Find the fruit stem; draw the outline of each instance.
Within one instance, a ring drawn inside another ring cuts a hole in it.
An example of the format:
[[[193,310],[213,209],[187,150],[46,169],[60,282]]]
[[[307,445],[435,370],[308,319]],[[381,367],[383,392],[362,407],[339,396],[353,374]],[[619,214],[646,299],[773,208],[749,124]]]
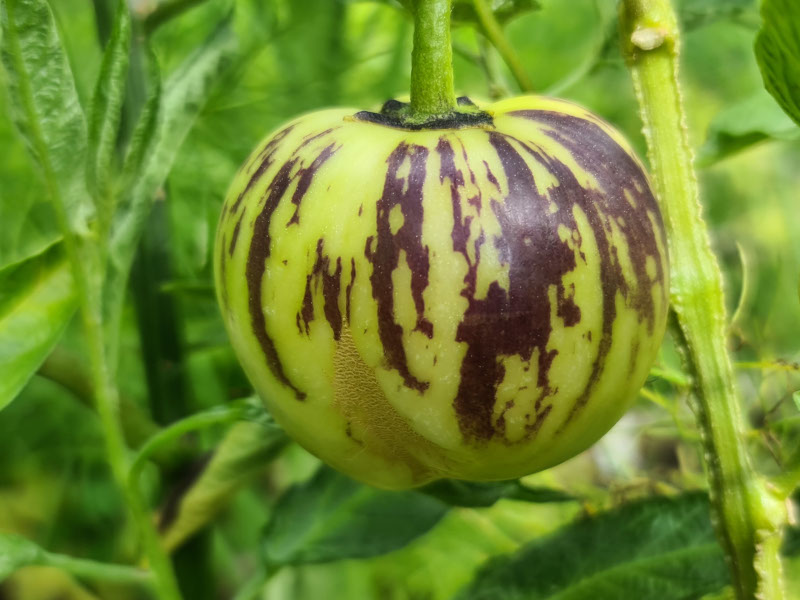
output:
[[[750,600],[757,595],[765,600],[775,600],[782,597],[774,584],[780,577],[778,561],[761,555],[769,540],[779,534],[781,517],[749,462],[742,436],[743,427],[734,372],[726,345],[726,318],[721,274],[703,219],[679,82],[679,34],[676,16],[669,0],[624,0],[620,5],[621,36],[641,113],[653,178],[666,226],[671,266],[671,328],[676,344],[683,352],[686,365],[692,376],[692,399],[704,448],[713,513],[718,536],[732,568],[734,590],[739,600]]]
[[[412,116],[422,118],[452,113],[456,106],[453,71],[452,48],[450,30],[450,18],[452,7],[452,0],[417,0],[415,4],[415,25],[412,58],[410,104]]]

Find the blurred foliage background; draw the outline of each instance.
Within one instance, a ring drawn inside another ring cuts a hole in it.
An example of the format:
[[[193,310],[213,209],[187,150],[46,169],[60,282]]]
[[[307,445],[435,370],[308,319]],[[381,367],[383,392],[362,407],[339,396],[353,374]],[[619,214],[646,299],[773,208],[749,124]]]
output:
[[[229,180],[257,142],[281,123],[301,113],[333,105],[376,109],[385,99],[407,95],[413,23],[398,3],[348,0],[206,0],[154,30],[150,38],[165,78],[228,18],[237,46],[183,146],[150,220],[138,254],[126,306],[119,381],[128,433],[136,443],[155,429],[191,413],[252,394],[229,346],[214,298],[210,256],[217,218]],[[705,214],[724,273],[731,321],[730,342],[738,364],[750,445],[760,472],[778,474],[800,463],[800,209],[800,131],[765,92],[752,48],[760,22],[756,1],[683,0],[678,3],[684,31],[682,76],[691,135],[697,153]],[[487,559],[554,531],[573,519],[655,491],[668,493],[705,487],[695,423],[685,401],[688,383],[669,340],[636,408],[592,450],[550,471],[530,477],[528,483],[556,488],[581,498],[580,502],[533,504],[505,498],[488,508],[454,508],[433,529],[404,548],[381,557],[281,569],[267,587],[265,598],[429,600],[450,599]],[[106,465],[100,427],[87,399],[79,324],[75,319],[54,354],[0,418],[0,531],[23,534],[51,551],[123,563],[136,553],[131,532],[123,529],[125,510]],[[644,158],[645,146],[630,79],[618,49],[615,0],[545,0],[507,3],[519,9],[504,25],[536,92],[561,96],[587,106],[622,130]],[[319,463],[297,446],[288,446],[275,461],[250,467],[246,485],[233,485],[216,521],[180,544],[175,559],[187,599],[229,598],[258,570],[261,534],[283,489],[310,476]],[[0,269],[7,269],[49,247],[60,238],[41,180],[9,118],[0,118]],[[83,104],[89,103],[108,31],[109,4],[101,0],[52,0]],[[479,101],[520,93],[514,78],[465,10],[454,31],[456,91]],[[206,464],[210,451],[231,433],[221,426],[185,438],[179,449],[144,474],[152,501],[167,512]],[[61,571],[31,567],[20,571],[0,588],[0,599],[136,598],[136,593],[103,585],[82,585]],[[787,571],[800,591],[800,561],[787,557]],[[144,15],[155,8],[156,0],[132,0],[133,11]],[[1,95],[0,116],[8,113],[6,93]]]

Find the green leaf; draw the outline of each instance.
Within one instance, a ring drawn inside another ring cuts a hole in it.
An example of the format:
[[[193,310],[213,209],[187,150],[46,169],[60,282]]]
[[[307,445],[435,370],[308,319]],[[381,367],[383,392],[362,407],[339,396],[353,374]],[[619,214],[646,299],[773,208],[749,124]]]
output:
[[[86,173],[87,185],[95,197],[97,205],[104,208],[104,220],[110,218],[111,188],[111,169],[125,92],[130,52],[131,20],[126,0],[118,0],[114,24],[111,36],[105,50],[99,75],[96,84],[89,119],[87,169]]]
[[[500,24],[504,24],[526,13],[541,9],[541,4],[536,0],[490,0],[489,4],[497,20]],[[474,6],[473,0],[455,0],[453,4],[453,8],[451,20],[454,25],[465,23],[478,24],[481,22]]]
[[[0,582],[2,582],[18,569],[27,566],[43,562],[44,556],[43,550],[33,543],[23,537],[11,534],[6,534],[0,533]]]
[[[490,507],[502,498],[538,503],[571,501],[575,498],[559,490],[541,487],[529,487],[516,480],[493,482],[474,482],[446,479],[442,479],[426,485],[419,490],[440,500],[452,506],[471,507]]]
[[[9,404],[16,396],[52,350],[75,311],[77,300],[69,263],[64,257],[60,246],[56,246],[41,255],[19,264],[0,271],[0,409]]]
[[[22,134],[32,155],[42,169],[49,193],[63,213],[70,229],[79,234],[88,233],[88,220],[92,212],[92,206],[85,189],[83,176],[87,141],[85,118],[79,102],[74,79],[48,4],[45,0],[4,0],[0,5],[0,21],[2,25],[2,57],[8,76],[13,120]]]
[[[530,543],[514,554],[493,559],[482,569],[470,586],[457,596],[459,600],[537,600],[541,599],[578,600],[616,600],[620,598],[635,598],[639,600],[683,600],[719,590],[729,583],[730,574],[712,527],[706,494],[694,493],[673,499],[653,498],[624,505],[614,510],[574,522],[553,535]]]
[[[212,89],[229,66],[236,47],[236,40],[231,29],[230,18],[221,24],[204,45],[198,48],[166,83],[157,122],[153,123],[153,111],[145,108],[134,135],[134,141],[123,171],[130,175],[136,170],[133,187],[125,197],[115,218],[112,234],[111,259],[127,274],[127,269],[158,189],[164,184],[180,147],[206,102]]]
[[[800,139],[800,129],[780,108],[766,91],[760,90],[749,98],[726,107],[715,116],[710,125],[706,141],[699,151],[697,161],[699,166],[708,166],[714,163],[760,142],[772,139],[779,140],[791,140]]]
[[[253,412],[249,414],[257,421],[239,423],[231,427],[209,461],[180,495],[172,498],[162,512],[161,532],[165,547],[171,550],[177,547],[212,520],[229,502],[235,493],[276,457],[289,441],[281,428],[266,414],[256,418]]]
[[[22,138],[9,118],[0,118],[0,148],[4,149],[0,155],[0,247],[0,269],[21,262],[39,254],[58,241],[62,236],[54,217],[53,208],[47,197],[45,189],[34,164],[27,155]],[[0,114],[7,115],[9,98],[5,91],[5,72],[0,66]]]
[[[800,4],[795,0],[764,0],[761,6],[762,26],[756,39],[755,51],[765,86],[783,109],[796,123],[800,124]]]
[[[677,10],[682,28],[687,31],[708,25],[721,20],[736,20],[743,17],[749,17],[751,12],[755,10],[756,0],[682,0],[677,3]]]
[[[431,529],[447,512],[447,506],[438,500],[414,491],[394,492],[379,490],[359,483],[323,465],[309,481],[292,487],[281,497],[265,530],[262,544],[266,563],[271,567],[328,562],[341,559],[373,557],[399,549]]]
[[[143,106],[139,115],[125,156],[120,179],[120,195],[129,200],[136,181],[140,176],[147,158],[154,151],[159,131],[163,88],[158,60],[150,47],[146,45],[144,49],[146,56],[148,97]],[[122,206],[123,212],[126,207]]]

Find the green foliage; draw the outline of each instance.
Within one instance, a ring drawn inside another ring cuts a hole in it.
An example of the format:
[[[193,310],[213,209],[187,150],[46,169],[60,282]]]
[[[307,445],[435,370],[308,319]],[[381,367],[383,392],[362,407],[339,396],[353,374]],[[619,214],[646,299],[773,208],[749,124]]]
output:
[[[7,0],[0,5],[3,37],[2,58],[8,77],[8,84],[11,100],[11,115],[25,139],[29,149],[41,167],[49,193],[59,205],[63,205],[63,215],[58,218],[68,220],[71,230],[80,234],[86,234],[92,207],[85,190],[83,175],[87,141],[86,124],[69,63],[63,49],[50,8],[45,0]]]
[[[136,3],[129,23],[123,0],[1,0],[3,65],[0,80],[0,174],[0,486],[0,579],[22,565],[68,554],[104,563],[55,562],[103,599],[130,600],[152,597],[140,572],[108,569],[109,564],[142,565],[141,538],[126,517],[129,508],[106,463],[101,423],[95,411],[90,353],[75,313],[76,292],[57,211],[63,206],[69,229],[90,245],[103,238],[103,211],[108,211],[111,241],[99,245],[110,263],[89,267],[105,284],[104,309],[119,324],[116,377],[124,434],[133,452],[165,434],[155,415],[168,413],[190,425],[194,414],[253,393],[229,346],[214,299],[209,246],[228,183],[251,149],[275,127],[300,113],[336,104],[375,110],[385,99],[408,94],[412,22],[397,0],[171,0]],[[267,419],[220,423],[170,438],[137,465],[149,522],[157,513],[162,541],[179,561],[205,573],[209,597],[233,597],[254,574],[252,592],[274,599],[451,600],[459,589],[463,597],[640,598],[725,597],[728,575],[709,525],[706,500],[699,493],[640,501],[629,498],[696,489],[704,483],[696,425],[685,404],[687,376],[668,342],[644,392],[647,397],[596,449],[563,466],[521,481],[480,484],[444,481],[404,495],[372,490],[323,468]],[[683,80],[692,143],[698,151],[704,212],[723,270],[729,314],[738,306],[729,341],[739,365],[748,449],[757,470],[788,490],[800,483],[800,349],[798,171],[798,39],[795,1],[763,0],[761,32],[755,0],[676,0],[683,29]],[[535,87],[579,102],[620,128],[643,156],[644,144],[630,80],[620,57],[615,0],[492,0],[491,7]],[[472,1],[455,0],[455,89],[479,102],[514,92],[513,74],[476,26]],[[135,286],[160,294],[150,309],[173,322],[156,333],[181,350],[170,363],[145,343],[126,279],[144,227],[160,233],[147,241],[166,268],[145,272]],[[800,589],[797,528],[789,527],[782,545],[789,599]],[[151,390],[143,365],[157,361],[177,381],[178,398]],[[98,584],[103,575],[117,578],[113,589]],[[3,598],[23,583],[12,575]]]
[[[21,536],[5,534],[0,534],[0,582],[4,581],[8,576],[21,567],[35,564],[41,560],[43,553],[39,547]]]
[[[768,140],[795,140],[800,138],[800,130],[797,126],[764,90],[759,90],[753,96],[729,106],[718,113],[711,122],[705,143],[699,150],[698,157],[699,164],[707,166],[738,152],[754,144]]]
[[[541,4],[536,0],[491,0],[488,3],[498,22],[502,24],[506,23],[526,13],[541,9]],[[454,24],[480,24],[480,19],[477,13],[472,0],[456,0],[453,4],[453,11],[452,18]]]
[[[10,403],[40,366],[58,341],[75,311],[77,305],[71,270],[60,246],[56,245],[49,250],[20,264],[0,270],[0,410]]]
[[[268,568],[324,562],[349,558],[366,558],[397,550],[431,529],[446,514],[447,506],[439,501],[416,492],[394,492],[382,491],[356,482],[326,467],[322,467],[308,482],[290,488],[279,501],[263,535],[262,545],[264,559]]]
[[[576,499],[560,490],[541,487],[530,487],[517,480],[498,482],[473,482],[448,479],[441,479],[426,485],[420,491],[432,496],[452,506],[473,507],[488,507],[503,499],[519,500],[536,503],[555,502],[563,502]]]
[[[109,206],[112,197],[111,182],[111,165],[115,155],[115,148],[128,71],[130,47],[131,23],[127,2],[120,0],[117,4],[113,30],[104,54],[89,117],[88,139],[87,184],[95,198],[95,203],[105,209],[101,211],[107,226],[114,206]]]
[[[609,600],[623,598],[678,600],[717,591],[728,583],[729,573],[712,528],[708,501],[704,494],[691,494],[675,499],[658,498],[631,503],[612,511],[577,521],[548,537],[528,544],[512,555],[492,559],[478,574],[470,587],[458,596],[458,600],[489,600],[494,598],[535,600],[550,598]]]
[[[800,124],[800,91],[796,82],[800,79],[800,6],[792,0],[764,0],[761,11],[763,24],[756,39],[756,54],[766,87],[783,109],[796,123]]]

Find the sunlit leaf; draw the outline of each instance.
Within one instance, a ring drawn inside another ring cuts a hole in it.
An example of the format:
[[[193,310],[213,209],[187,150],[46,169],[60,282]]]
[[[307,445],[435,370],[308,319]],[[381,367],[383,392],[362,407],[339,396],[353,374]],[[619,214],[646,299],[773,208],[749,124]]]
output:
[[[728,106],[715,116],[709,128],[707,139],[698,152],[698,165],[707,166],[760,142],[772,139],[781,140],[789,140],[800,139],[800,129],[764,90],[759,90],[750,98]]]
[[[39,367],[55,345],[75,311],[77,302],[69,263],[65,259],[61,248],[57,246],[43,254],[18,265],[0,271],[0,410],[12,401]]]
[[[0,5],[0,21],[2,25],[2,59],[8,75],[12,118],[25,139],[30,151],[42,170],[49,194],[62,206],[71,229],[80,234],[88,232],[87,221],[93,209],[85,189],[83,175],[87,144],[86,123],[76,90],[74,78],[48,4],[45,0],[4,0]]]
[[[0,237],[0,270],[39,254],[60,239],[61,233],[55,220],[52,205],[47,196],[41,179],[35,170],[36,166],[26,153],[23,141],[10,119],[0,117],[0,146],[4,150],[0,156],[0,226],[2,233]],[[4,87],[5,75],[0,67],[0,114],[7,116],[9,99]]]
[[[713,531],[707,495],[694,493],[674,499],[656,498],[626,504],[612,511],[576,521],[551,536],[534,541],[513,554],[491,560],[479,573],[473,583],[458,596],[459,600],[542,600],[556,597],[574,600],[617,600],[621,598],[635,598],[639,600],[680,600],[697,597],[722,589],[729,581],[729,571]]]
[[[762,26],[756,39],[755,49],[756,55],[766,89],[772,94],[782,108],[796,123],[800,124],[800,4],[795,0],[764,0],[761,6]]]
[[[262,543],[265,561],[272,567],[326,562],[350,558],[362,558],[380,555],[401,548],[433,527],[447,512],[447,506],[438,500],[414,491],[394,492],[379,490],[359,483],[327,467],[322,467],[309,481],[293,487],[282,496],[265,530]]]

